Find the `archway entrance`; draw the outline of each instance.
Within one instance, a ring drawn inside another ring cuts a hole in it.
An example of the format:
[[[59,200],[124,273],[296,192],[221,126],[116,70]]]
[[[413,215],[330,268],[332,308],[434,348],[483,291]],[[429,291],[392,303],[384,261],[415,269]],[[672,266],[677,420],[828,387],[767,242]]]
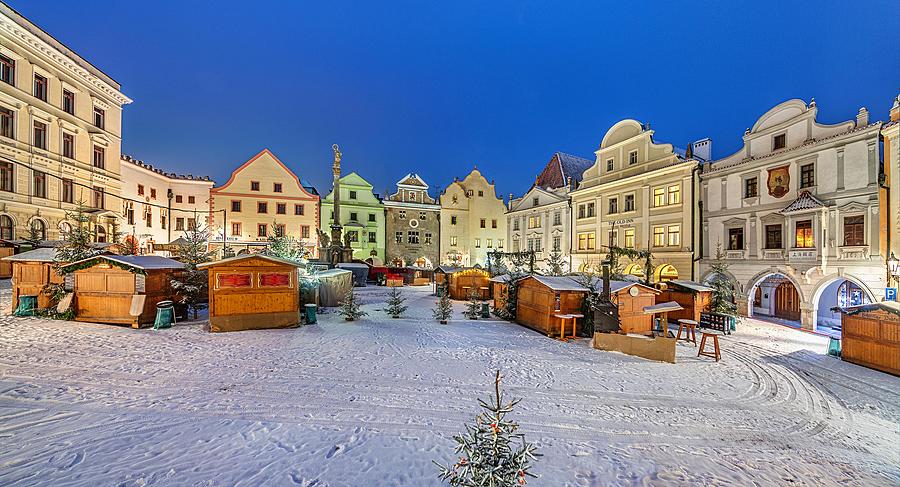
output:
[[[780,323],[800,328],[801,313],[800,309],[801,297],[799,291],[791,280],[784,274],[772,273],[761,278],[750,289],[748,295],[748,316],[763,319],[771,319]]]
[[[837,337],[841,336],[841,319],[840,312],[832,311],[836,306],[842,308],[870,303],[875,300],[857,278],[847,277],[836,278],[820,286],[813,298],[816,321],[816,331]]]
[[[790,282],[781,282],[775,289],[775,296],[774,313],[775,317],[793,321],[800,321],[800,300],[799,295],[795,287]]]

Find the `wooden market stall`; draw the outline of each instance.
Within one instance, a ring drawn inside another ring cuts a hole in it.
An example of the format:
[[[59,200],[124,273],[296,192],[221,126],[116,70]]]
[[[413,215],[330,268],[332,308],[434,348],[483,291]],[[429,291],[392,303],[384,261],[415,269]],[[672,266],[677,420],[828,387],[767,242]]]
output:
[[[473,290],[479,295],[481,299],[488,299],[490,295],[489,281],[490,277],[489,273],[485,270],[475,267],[470,268],[452,268],[453,270],[449,272],[435,272],[435,277],[439,287],[444,286],[448,288],[451,299],[460,300],[468,300],[470,294]],[[439,283],[438,276],[442,276]]]
[[[700,313],[708,310],[713,290],[712,288],[690,280],[673,280],[665,282],[660,286],[665,288],[660,290],[660,293],[655,301],[660,302],[666,302],[673,301],[678,303],[684,309],[677,311],[668,312],[668,320],[677,322],[680,319],[688,319],[700,322]]]
[[[411,266],[406,268],[405,278],[405,283],[412,286],[422,286],[429,285],[433,279],[434,271],[431,269]]]
[[[900,303],[887,301],[839,309],[842,313],[841,359],[846,361],[892,374],[900,376]]]
[[[620,328],[623,333],[652,334],[652,315],[644,314],[644,308],[655,305],[659,291],[643,284],[627,281],[610,281],[611,301],[617,305],[620,323]]]
[[[49,284],[64,284],[63,276],[57,273],[55,266],[56,249],[52,248],[39,248],[2,258],[3,263],[11,266],[12,272],[12,291],[11,309],[16,310],[20,296],[37,296],[37,308],[48,308],[51,304],[51,297],[44,292],[44,288]]]
[[[300,263],[261,254],[246,254],[200,265],[197,267],[208,271],[210,300],[209,309],[210,332],[221,332],[273,328],[284,328],[298,325],[301,319],[300,298],[298,284]]]
[[[66,275],[66,286],[75,292],[75,320],[80,321],[130,325],[134,328],[153,323],[156,316],[156,304],[161,301],[176,299],[170,282],[185,266],[180,262],[160,256],[125,256],[109,254],[96,256],[66,265],[62,269]]]
[[[516,322],[529,327],[547,335],[558,334],[560,329],[560,319],[555,316],[561,314],[580,314],[582,310],[582,301],[591,290],[570,277],[566,276],[547,276],[531,275],[521,279],[517,285]]]
[[[501,275],[495,276],[490,279],[490,285],[494,303],[494,309],[505,309],[510,277],[507,273]]]
[[[458,267],[445,265],[442,265],[435,268],[433,274],[433,279],[438,289],[445,287],[449,284],[449,275],[463,268]]]
[[[11,278],[13,274],[12,269],[12,262],[5,259],[7,257],[14,255],[19,251],[20,245],[18,242],[0,239],[0,278]]]

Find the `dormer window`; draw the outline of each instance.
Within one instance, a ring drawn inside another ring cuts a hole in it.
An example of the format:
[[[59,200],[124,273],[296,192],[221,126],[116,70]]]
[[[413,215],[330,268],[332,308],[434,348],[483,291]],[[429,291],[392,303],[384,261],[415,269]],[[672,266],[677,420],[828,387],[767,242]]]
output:
[[[607,172],[613,171],[614,167],[614,159],[612,158],[606,160],[606,168]]]
[[[773,151],[776,150],[782,149],[786,147],[786,134],[781,134],[773,136]]]
[[[638,160],[638,152],[639,151],[636,150],[629,152],[629,165],[633,165],[637,164]]]

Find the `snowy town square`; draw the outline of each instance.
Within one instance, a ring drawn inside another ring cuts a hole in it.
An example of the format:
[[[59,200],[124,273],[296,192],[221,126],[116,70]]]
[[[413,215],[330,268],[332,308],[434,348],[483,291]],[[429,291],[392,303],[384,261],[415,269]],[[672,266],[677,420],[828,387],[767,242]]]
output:
[[[722,341],[722,361],[698,357],[692,344],[678,344],[676,365],[591,349],[588,338],[565,343],[503,320],[464,320],[459,304],[447,326],[430,319],[434,301],[429,286],[402,290],[409,295],[408,317],[392,320],[381,309],[388,293],[385,287],[366,287],[358,292],[368,316],[349,324],[334,312],[320,314],[317,324],[288,329],[210,335],[199,321],[157,331],[29,318],[3,318],[0,328],[0,485],[93,485],[164,486],[169,485],[438,486],[434,462],[454,462],[452,439],[478,410],[476,399],[489,396],[495,369],[501,371],[506,392],[522,400],[511,415],[541,454],[528,485],[569,486],[634,485],[736,485],[889,486],[899,480],[900,378],[825,356],[826,338],[751,319]]]

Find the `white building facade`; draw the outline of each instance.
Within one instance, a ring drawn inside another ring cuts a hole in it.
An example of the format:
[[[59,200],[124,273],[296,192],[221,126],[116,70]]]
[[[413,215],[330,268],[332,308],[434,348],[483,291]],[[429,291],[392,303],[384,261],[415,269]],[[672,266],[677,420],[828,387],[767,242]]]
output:
[[[880,123],[869,124],[866,108],[861,109],[855,120],[831,125],[821,124],[816,120],[817,104],[794,99],[781,103],[764,114],[743,136],[743,147],[736,153],[710,163],[701,176],[703,255],[700,272],[706,278],[720,244],[737,284],[737,299],[741,314],[773,318],[798,323],[805,329],[827,331],[840,320],[829,308],[882,300],[886,283],[885,258],[879,227],[879,139]]]
[[[158,244],[166,244],[183,236],[184,232],[197,228],[206,228],[209,222],[209,210],[210,190],[215,183],[208,177],[169,173],[126,155],[122,157],[121,167],[122,183],[122,213],[124,222],[120,230],[127,234],[126,238],[131,238],[140,255],[153,254],[168,256],[168,251],[155,249]]]

